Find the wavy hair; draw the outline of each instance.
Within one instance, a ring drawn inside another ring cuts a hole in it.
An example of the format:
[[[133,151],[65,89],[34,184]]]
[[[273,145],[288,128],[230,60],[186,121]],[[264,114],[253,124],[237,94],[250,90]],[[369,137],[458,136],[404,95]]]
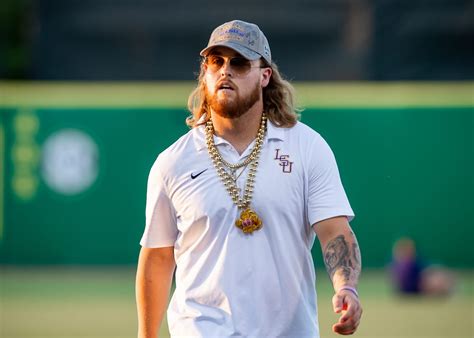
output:
[[[272,69],[272,74],[269,83],[263,90],[263,107],[268,119],[274,124],[279,127],[291,127],[295,125],[300,116],[298,112],[302,111],[295,106],[295,91],[293,86],[287,81],[281,75],[276,64],[272,62],[271,66],[262,59],[264,68],[266,65]],[[210,117],[210,110],[209,105],[206,99],[206,85],[204,81],[204,66],[201,64],[200,74],[199,74],[197,87],[192,91],[188,99],[188,108],[192,115],[186,119],[186,123],[189,127],[193,128],[206,123]]]

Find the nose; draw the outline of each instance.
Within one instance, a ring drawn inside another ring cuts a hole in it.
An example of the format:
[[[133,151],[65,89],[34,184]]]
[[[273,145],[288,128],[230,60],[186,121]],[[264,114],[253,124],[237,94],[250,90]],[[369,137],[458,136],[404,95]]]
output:
[[[232,76],[232,67],[230,65],[230,59],[226,59],[220,70],[221,76],[225,77],[226,76]]]

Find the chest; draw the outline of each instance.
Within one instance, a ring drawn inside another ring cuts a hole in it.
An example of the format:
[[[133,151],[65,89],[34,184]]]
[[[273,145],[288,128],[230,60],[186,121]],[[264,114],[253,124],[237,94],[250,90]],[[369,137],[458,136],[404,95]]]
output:
[[[299,152],[290,149],[279,143],[263,145],[259,160],[250,205],[258,213],[262,215],[271,212],[272,218],[286,217],[290,214],[302,221],[305,205],[307,184],[303,158]],[[238,216],[239,211],[225,187],[206,151],[201,151],[194,157],[183,161],[181,173],[169,186],[170,197],[177,214],[180,230],[184,230],[194,222],[204,219],[210,220],[210,225],[219,224],[227,215],[234,219]],[[236,184],[242,197],[248,180],[249,166],[235,170]],[[236,163],[239,159],[233,158],[223,150],[222,155],[230,162]]]

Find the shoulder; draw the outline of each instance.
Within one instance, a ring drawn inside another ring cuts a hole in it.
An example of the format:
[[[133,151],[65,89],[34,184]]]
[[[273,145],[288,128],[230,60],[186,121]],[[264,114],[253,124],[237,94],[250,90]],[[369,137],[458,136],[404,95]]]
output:
[[[334,160],[334,153],[329,145],[321,134],[309,126],[303,123],[298,121],[293,127],[289,128],[285,131],[285,135],[284,142],[288,144],[293,153],[298,153],[303,163],[309,168],[324,166],[333,162]]]
[[[196,152],[194,137],[197,130],[196,129],[192,129],[182,136],[158,155],[152,167],[151,172],[158,173],[169,173],[174,171],[178,165],[182,160],[188,158],[192,154]]]
[[[321,134],[309,126],[299,121],[291,128],[284,128],[285,130],[286,137],[288,141],[294,140],[298,142],[299,146],[305,149],[322,147],[326,147],[327,143]]]
[[[194,150],[194,136],[196,133],[197,129],[190,129],[187,133],[183,135],[167,148],[160,153],[158,157],[161,158],[176,158],[183,155],[186,152]]]

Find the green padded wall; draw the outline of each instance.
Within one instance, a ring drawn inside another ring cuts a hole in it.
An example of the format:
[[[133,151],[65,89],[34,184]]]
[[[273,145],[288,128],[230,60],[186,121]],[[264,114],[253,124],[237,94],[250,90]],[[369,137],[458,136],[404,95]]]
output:
[[[189,129],[183,124],[187,113],[184,107],[168,106],[130,107],[83,106],[35,107],[31,104],[26,107],[0,106],[1,191],[0,200],[0,264],[136,264],[140,237],[143,230],[146,183],[149,168],[158,154]],[[471,214],[473,209],[474,125],[472,107],[441,106],[433,107],[361,107],[339,106],[330,107],[310,107],[303,111],[301,120],[322,134],[335,152],[344,185],[356,215],[352,224],[358,236],[365,266],[380,267],[389,261],[392,243],[401,236],[412,236],[418,243],[422,253],[432,261],[458,267],[474,267],[473,249],[468,240],[474,237],[474,229]],[[55,185],[48,181],[45,159],[51,148],[52,140],[71,131],[86,137],[85,145],[70,144],[71,149],[62,149],[71,155],[57,159],[66,173],[71,169],[70,177]],[[74,170],[91,179],[79,188],[67,180],[74,176]],[[316,262],[321,266],[320,249],[316,243],[313,251]]]

